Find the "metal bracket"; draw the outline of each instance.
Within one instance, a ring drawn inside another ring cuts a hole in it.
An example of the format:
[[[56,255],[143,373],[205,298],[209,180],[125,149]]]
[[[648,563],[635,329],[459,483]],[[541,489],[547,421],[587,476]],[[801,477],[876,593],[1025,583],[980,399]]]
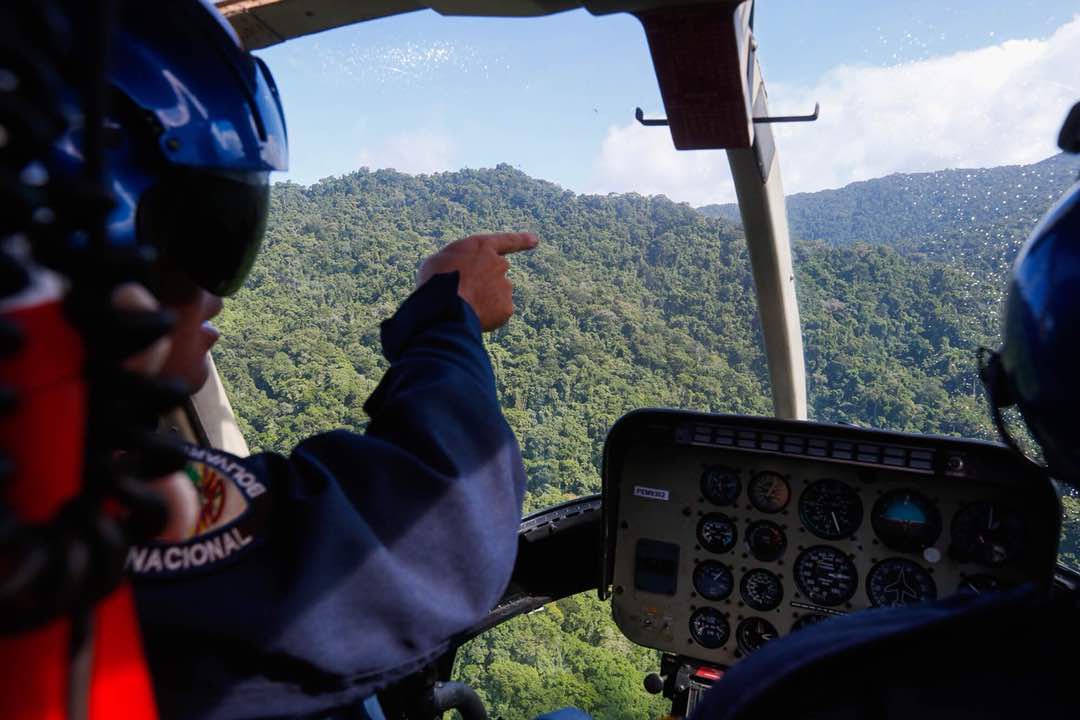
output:
[[[811,122],[816,121],[819,117],[820,104],[816,103],[812,113],[808,115],[777,116],[753,118],[753,123],[778,123]],[[669,122],[666,118],[662,119],[645,119],[643,109],[639,107],[635,109],[635,118],[642,126],[668,126]]]
[[[635,111],[635,119],[641,124],[645,126],[666,126],[670,124],[667,119],[645,119],[643,111],[640,107],[637,107]]]
[[[816,103],[812,113],[808,115],[802,115],[780,116],[752,118],[754,123],[780,123],[803,122],[812,122],[817,120],[819,116],[820,103]]]

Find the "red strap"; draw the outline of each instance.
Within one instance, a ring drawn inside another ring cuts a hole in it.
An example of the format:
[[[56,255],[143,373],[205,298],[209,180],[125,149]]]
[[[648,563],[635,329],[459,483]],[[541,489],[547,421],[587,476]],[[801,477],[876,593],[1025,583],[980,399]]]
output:
[[[106,720],[114,718],[129,720],[154,720],[157,716],[150,677],[143,655],[141,638],[136,620],[133,594],[130,586],[123,585],[98,607],[95,633],[95,652],[90,705],[90,720]]]
[[[0,450],[13,461],[17,473],[6,487],[2,500],[24,524],[42,522],[53,516],[60,506],[78,491],[83,468],[86,392],[82,377],[83,356],[81,338],[64,318],[60,302],[55,299],[3,312],[3,318],[21,327],[25,341],[20,351],[0,362],[0,384],[17,390],[18,403],[13,412],[0,415]],[[151,682],[143,655],[132,592],[125,584],[95,608],[94,659],[89,707],[91,720],[113,719],[150,720],[156,718]],[[65,717],[70,648],[70,621],[61,618],[43,628],[0,639],[0,696],[5,720],[61,720]]]

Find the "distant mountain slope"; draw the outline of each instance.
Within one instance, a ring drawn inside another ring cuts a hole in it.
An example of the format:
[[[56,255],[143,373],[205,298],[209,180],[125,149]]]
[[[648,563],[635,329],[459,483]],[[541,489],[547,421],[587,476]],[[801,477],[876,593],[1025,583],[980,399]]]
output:
[[[797,239],[822,241],[832,245],[848,245],[856,242],[893,245],[903,250],[917,247],[920,238],[941,237],[1000,225],[1028,227],[1036,221],[1055,198],[1076,179],[1080,168],[1080,158],[1059,154],[1034,164],[978,169],[954,169],[927,173],[899,174],[853,183],[840,189],[794,194],[786,198],[792,236]],[[740,222],[737,204],[707,205],[698,209],[703,215]]]
[[[488,337],[507,417],[523,441],[533,503],[597,489],[599,461],[606,431],[624,411],[648,405],[769,414],[768,382],[745,243],[736,227],[660,197],[577,195],[503,165],[496,168],[422,176],[362,171],[309,186],[276,184],[264,250],[244,291],[231,299],[220,320],[225,336],[217,351],[218,363],[249,441],[257,448],[287,450],[305,436],[329,427],[364,427],[361,403],[386,367],[377,349],[378,325],[410,291],[418,261],[447,241],[472,233],[508,228],[537,230],[543,240],[538,250],[513,259],[517,316],[506,328]],[[995,287],[972,284],[967,273],[929,259],[908,258],[890,248],[805,242],[796,247],[812,416],[897,429],[984,435],[991,429],[972,387],[975,346],[991,342],[996,322]]]

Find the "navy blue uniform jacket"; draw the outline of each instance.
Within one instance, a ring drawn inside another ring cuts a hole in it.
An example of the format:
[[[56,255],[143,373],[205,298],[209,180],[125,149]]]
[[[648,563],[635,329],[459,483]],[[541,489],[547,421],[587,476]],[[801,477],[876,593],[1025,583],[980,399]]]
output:
[[[1080,611],[1074,596],[1048,597],[1045,590],[1029,584],[1010,590],[979,595],[962,593],[921,606],[865,610],[829,620],[771,642],[732,667],[719,682],[709,689],[688,720],[986,720],[990,718],[1047,720],[1078,717],[1074,653],[1080,641]]]
[[[525,476],[518,447],[498,405],[494,378],[474,311],[457,296],[457,273],[436,276],[413,294],[381,328],[382,345],[391,367],[364,406],[371,420],[366,435],[333,431],[304,440],[288,457],[265,453],[242,459],[192,447],[188,472],[200,493],[202,509],[198,531],[185,541],[132,547],[128,559],[161,715],[167,718],[227,718],[289,716],[353,703],[438,656],[451,636],[481,619],[500,597],[513,571]]]

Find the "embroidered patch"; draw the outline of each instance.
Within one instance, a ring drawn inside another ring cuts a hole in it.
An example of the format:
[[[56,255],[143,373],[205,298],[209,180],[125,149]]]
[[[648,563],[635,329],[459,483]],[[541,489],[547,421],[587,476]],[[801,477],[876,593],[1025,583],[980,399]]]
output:
[[[231,481],[224,475],[208,465],[194,462],[186,466],[185,471],[197,490],[199,502],[199,511],[196,525],[190,535],[194,537],[211,532],[239,517],[248,508],[248,502],[238,485]]]
[[[199,505],[198,518],[188,537],[181,541],[156,541],[130,548],[126,560],[126,570],[135,577],[172,576],[211,567],[236,557],[258,541],[268,499],[266,486],[238,459],[215,450],[193,447],[185,447],[189,460],[183,471],[196,489]]]

